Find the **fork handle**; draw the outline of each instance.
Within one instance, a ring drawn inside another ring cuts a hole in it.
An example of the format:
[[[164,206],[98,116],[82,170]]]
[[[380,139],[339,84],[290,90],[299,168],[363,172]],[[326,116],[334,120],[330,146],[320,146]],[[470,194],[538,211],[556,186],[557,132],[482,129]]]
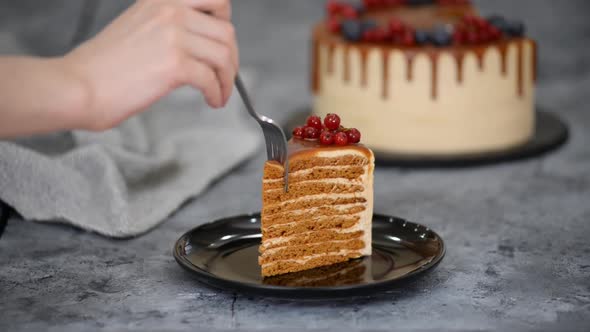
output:
[[[260,119],[256,112],[254,110],[253,105],[247,92],[239,73],[237,73],[235,79],[235,85],[244,103],[249,114],[253,117],[259,121],[260,121]]]

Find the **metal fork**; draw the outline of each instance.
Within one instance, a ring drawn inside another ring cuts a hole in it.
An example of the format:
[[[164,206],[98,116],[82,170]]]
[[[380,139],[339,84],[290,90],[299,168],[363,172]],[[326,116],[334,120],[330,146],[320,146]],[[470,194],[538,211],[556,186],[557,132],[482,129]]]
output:
[[[284,191],[288,193],[288,156],[286,135],[282,129],[271,119],[263,115],[260,115],[255,111],[251,101],[239,74],[237,74],[235,80],[235,85],[245,105],[248,112],[260,125],[264,135],[265,139],[268,160],[274,160],[280,162],[284,167]]]

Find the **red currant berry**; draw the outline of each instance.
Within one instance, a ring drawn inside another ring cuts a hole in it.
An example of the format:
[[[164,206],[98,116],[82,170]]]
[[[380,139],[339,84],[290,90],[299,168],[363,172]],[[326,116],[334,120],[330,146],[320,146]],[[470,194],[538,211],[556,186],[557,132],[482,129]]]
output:
[[[471,15],[467,15],[463,17],[463,22],[468,26],[475,26],[476,24],[475,22],[479,19],[475,16]]]
[[[334,138],[334,143],[337,145],[347,145],[348,143],[348,137],[346,133],[344,132],[340,132],[336,134]]]
[[[342,4],[341,4],[337,1],[333,0],[329,0],[326,5],[326,9],[329,15],[336,15],[340,12],[342,8]]]
[[[320,135],[320,143],[324,145],[330,145],[334,143],[334,135],[332,132],[328,131],[323,131]]]
[[[405,25],[400,21],[396,19],[392,19],[389,23],[389,29],[390,33],[394,36],[399,35],[405,30]]]
[[[329,18],[327,24],[329,31],[331,31],[333,33],[339,33],[341,30],[341,24],[339,19],[334,17],[330,17],[332,18]]]
[[[468,31],[466,35],[466,39],[467,43],[471,44],[475,44],[479,42],[479,38],[477,32],[473,31]]]
[[[304,134],[304,127],[297,127],[293,130],[292,134],[294,137],[299,138],[303,138]]]
[[[484,19],[480,17],[476,17],[474,20],[474,25],[477,29],[482,30],[486,29],[489,25],[489,23]]]
[[[328,129],[335,130],[339,128],[340,124],[341,121],[339,116],[338,115],[333,113],[328,113],[324,119],[324,124]]]
[[[454,32],[453,33],[453,42],[456,44],[464,44],[467,38],[467,33],[465,29],[461,28],[456,28]]]
[[[376,31],[375,29],[371,29],[363,32],[363,38],[362,36],[363,41],[369,42],[373,42],[377,41]]]
[[[490,41],[491,37],[491,35],[488,31],[487,29],[482,29],[484,30],[481,30],[477,33],[478,37],[478,42],[480,43],[484,43]]]
[[[414,33],[410,30],[406,30],[400,39],[400,43],[404,46],[411,46],[415,45],[415,37]]]
[[[340,11],[342,16],[345,18],[350,19],[354,19],[358,18],[358,13],[354,7],[350,5],[344,5],[341,9]]]
[[[307,126],[305,127],[304,128],[304,136],[302,136],[306,139],[316,139],[318,138],[320,134],[320,130],[319,130],[316,128]]]
[[[361,136],[361,134],[359,130],[355,128],[350,128],[350,129],[346,131],[347,136],[348,138],[348,142],[355,144],[360,142]]]
[[[491,38],[491,39],[496,40],[500,39],[502,36],[502,34],[501,30],[493,26],[491,26],[489,27],[489,31]]]
[[[322,129],[322,121],[320,117],[315,115],[312,115],[307,118],[306,124],[308,127],[312,127],[317,129],[320,130]]]

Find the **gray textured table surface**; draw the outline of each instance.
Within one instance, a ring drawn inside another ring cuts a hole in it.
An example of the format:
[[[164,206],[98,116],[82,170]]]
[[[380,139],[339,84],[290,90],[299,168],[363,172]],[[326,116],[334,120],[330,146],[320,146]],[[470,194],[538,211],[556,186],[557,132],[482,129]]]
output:
[[[114,241],[66,227],[43,225],[12,219],[0,241],[0,331],[12,331],[22,329],[68,331],[97,329],[134,330],[270,330],[476,330],[572,330],[590,327],[590,152],[587,144],[590,140],[590,62],[590,4],[586,1],[479,1],[483,13],[499,12],[526,19],[531,35],[541,43],[538,102],[560,114],[572,127],[571,141],[560,151],[539,159],[484,168],[427,171],[384,169],[376,170],[376,211],[401,216],[427,224],[442,234],[448,246],[447,256],[435,272],[403,289],[398,289],[370,298],[351,299],[345,302],[302,303],[227,294],[201,286],[177,266],[171,255],[172,243],[187,229],[216,218],[258,210],[262,155],[223,178],[205,194],[185,206],[157,229],[137,239]],[[235,17],[242,49],[242,61],[259,69],[258,106],[284,122],[290,110],[308,102],[307,75],[309,24],[322,15],[320,1],[236,1]]]

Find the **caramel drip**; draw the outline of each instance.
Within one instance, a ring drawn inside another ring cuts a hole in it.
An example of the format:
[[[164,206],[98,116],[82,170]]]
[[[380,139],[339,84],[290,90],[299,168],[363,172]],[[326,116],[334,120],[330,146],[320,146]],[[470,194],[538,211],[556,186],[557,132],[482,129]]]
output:
[[[536,82],[537,80],[537,70],[538,50],[538,46],[536,42],[531,42],[532,48],[532,69],[531,67],[532,73],[532,78],[533,82]]]
[[[413,71],[414,55],[412,54],[406,54],[406,58],[407,64],[406,68],[407,72],[407,79],[408,81],[412,81],[413,79]]]
[[[389,50],[385,48],[382,49],[383,65],[382,75],[383,83],[383,98],[387,99],[388,95],[389,85]]]
[[[334,56],[336,45],[332,43],[331,42],[328,46],[328,73],[331,74],[334,72]]]
[[[507,73],[507,59],[508,43],[502,42],[504,43],[500,43],[497,46],[500,53],[501,65],[501,73],[505,76]]]
[[[463,81],[463,69],[464,59],[464,55],[460,53],[457,53],[455,57],[457,64],[457,81],[460,83],[464,82]]]
[[[312,43],[312,71],[311,75],[312,81],[312,92],[318,94],[320,89],[320,73],[319,68],[320,54],[319,39],[314,36]]]
[[[523,75],[524,77],[523,69],[524,71],[523,60],[524,53],[523,51],[523,47],[524,41],[518,41],[517,44],[517,81],[518,94],[519,96],[523,96],[524,88],[524,82]]]
[[[345,82],[349,82],[350,80],[350,48],[347,44],[345,47],[344,45],[344,53],[343,57],[344,65],[344,80]]]
[[[431,63],[432,74],[431,77],[431,96],[433,100],[436,100],[438,92],[438,62],[439,58],[437,54],[432,54],[429,56]]]
[[[368,81],[367,72],[368,53],[368,49],[362,48],[360,52],[361,58],[361,84],[364,88],[366,86]]]
[[[478,69],[481,71],[483,71],[484,67],[484,57],[486,49],[483,49],[475,51],[476,59],[477,59]]]

